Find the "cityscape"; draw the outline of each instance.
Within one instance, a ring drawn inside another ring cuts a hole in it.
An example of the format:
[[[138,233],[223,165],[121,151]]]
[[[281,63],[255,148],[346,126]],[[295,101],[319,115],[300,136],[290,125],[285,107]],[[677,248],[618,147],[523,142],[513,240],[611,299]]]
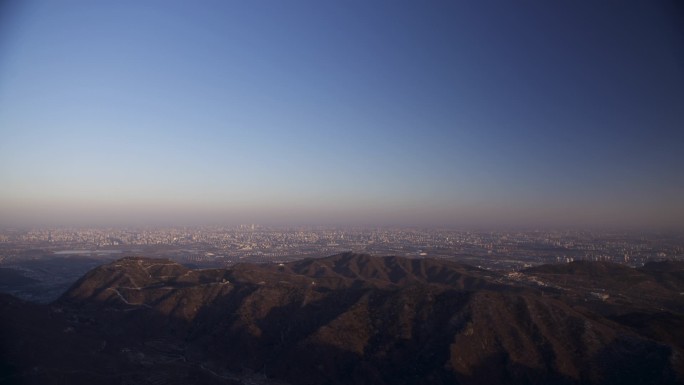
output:
[[[642,266],[649,261],[684,260],[684,236],[676,234],[573,231],[473,231],[444,229],[386,228],[267,227],[252,224],[230,227],[114,228],[47,228],[26,230],[6,229],[0,233],[0,264],[7,266],[27,258],[79,256],[108,259],[125,255],[142,255],[168,258],[185,264],[226,267],[240,262],[279,263],[306,258],[319,258],[348,251],[381,256],[397,256],[413,258],[437,258],[457,260],[487,269],[515,270],[541,264],[570,262],[577,260],[614,262],[634,267]]]
[[[0,0],[0,384],[307,385],[684,384],[684,14],[681,1],[352,1]]]

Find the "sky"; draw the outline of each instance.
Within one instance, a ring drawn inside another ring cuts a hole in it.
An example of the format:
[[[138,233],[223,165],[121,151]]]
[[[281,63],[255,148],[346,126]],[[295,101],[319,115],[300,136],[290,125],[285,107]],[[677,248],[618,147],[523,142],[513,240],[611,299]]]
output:
[[[384,225],[417,226],[603,226],[684,227],[684,9],[680,2],[654,1],[302,1],[4,0],[0,4],[0,225],[97,223]]]

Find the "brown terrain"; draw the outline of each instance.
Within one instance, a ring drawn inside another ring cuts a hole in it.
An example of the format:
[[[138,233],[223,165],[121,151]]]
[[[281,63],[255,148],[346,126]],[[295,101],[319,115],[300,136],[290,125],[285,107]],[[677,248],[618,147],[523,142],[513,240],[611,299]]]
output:
[[[444,260],[377,257],[348,253],[321,259],[309,259],[278,265],[241,264],[229,269],[192,270],[166,259],[125,258],[92,270],[72,286],[60,299],[48,305],[31,304],[7,295],[0,296],[0,384],[480,384],[684,384],[684,263],[651,264],[635,269],[609,263],[583,262],[543,266],[512,274],[502,274]]]

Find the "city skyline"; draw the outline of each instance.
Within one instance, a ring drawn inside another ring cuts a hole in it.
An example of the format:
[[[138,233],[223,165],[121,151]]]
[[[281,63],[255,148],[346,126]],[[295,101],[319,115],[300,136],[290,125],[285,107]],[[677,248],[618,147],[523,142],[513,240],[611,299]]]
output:
[[[514,4],[496,1],[467,4],[443,2],[258,2],[163,2],[9,1],[0,11],[0,225],[51,224],[223,223],[443,226],[606,226],[684,228],[684,129],[684,12],[676,2],[591,2]]]

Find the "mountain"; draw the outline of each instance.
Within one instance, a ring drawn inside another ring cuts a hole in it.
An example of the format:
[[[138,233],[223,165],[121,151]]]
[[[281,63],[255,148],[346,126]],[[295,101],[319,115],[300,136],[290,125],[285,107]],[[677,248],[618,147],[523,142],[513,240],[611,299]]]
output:
[[[510,276],[444,260],[383,257],[347,253],[320,259],[309,259],[278,265],[239,264],[229,269],[193,270],[165,259],[127,258],[93,269],[73,285],[60,299],[47,306],[26,303],[9,296],[0,296],[0,328],[3,342],[0,384],[102,383],[291,384],[619,384],[683,383],[682,297],[664,300],[649,308],[637,301],[619,311],[611,298],[630,298],[632,284],[621,282],[628,278],[653,290],[646,294],[674,293],[682,282],[677,266],[649,266],[639,270],[611,264],[583,263],[540,267]],[[604,281],[607,287],[587,287]]]
[[[666,262],[650,263],[640,268],[634,268],[607,262],[592,262],[581,261],[558,265],[548,265],[527,269],[525,272],[527,276],[532,276],[542,282],[547,282],[564,292],[567,298],[590,307],[604,314],[619,314],[631,312],[673,311],[677,313],[684,313],[684,263]]]

